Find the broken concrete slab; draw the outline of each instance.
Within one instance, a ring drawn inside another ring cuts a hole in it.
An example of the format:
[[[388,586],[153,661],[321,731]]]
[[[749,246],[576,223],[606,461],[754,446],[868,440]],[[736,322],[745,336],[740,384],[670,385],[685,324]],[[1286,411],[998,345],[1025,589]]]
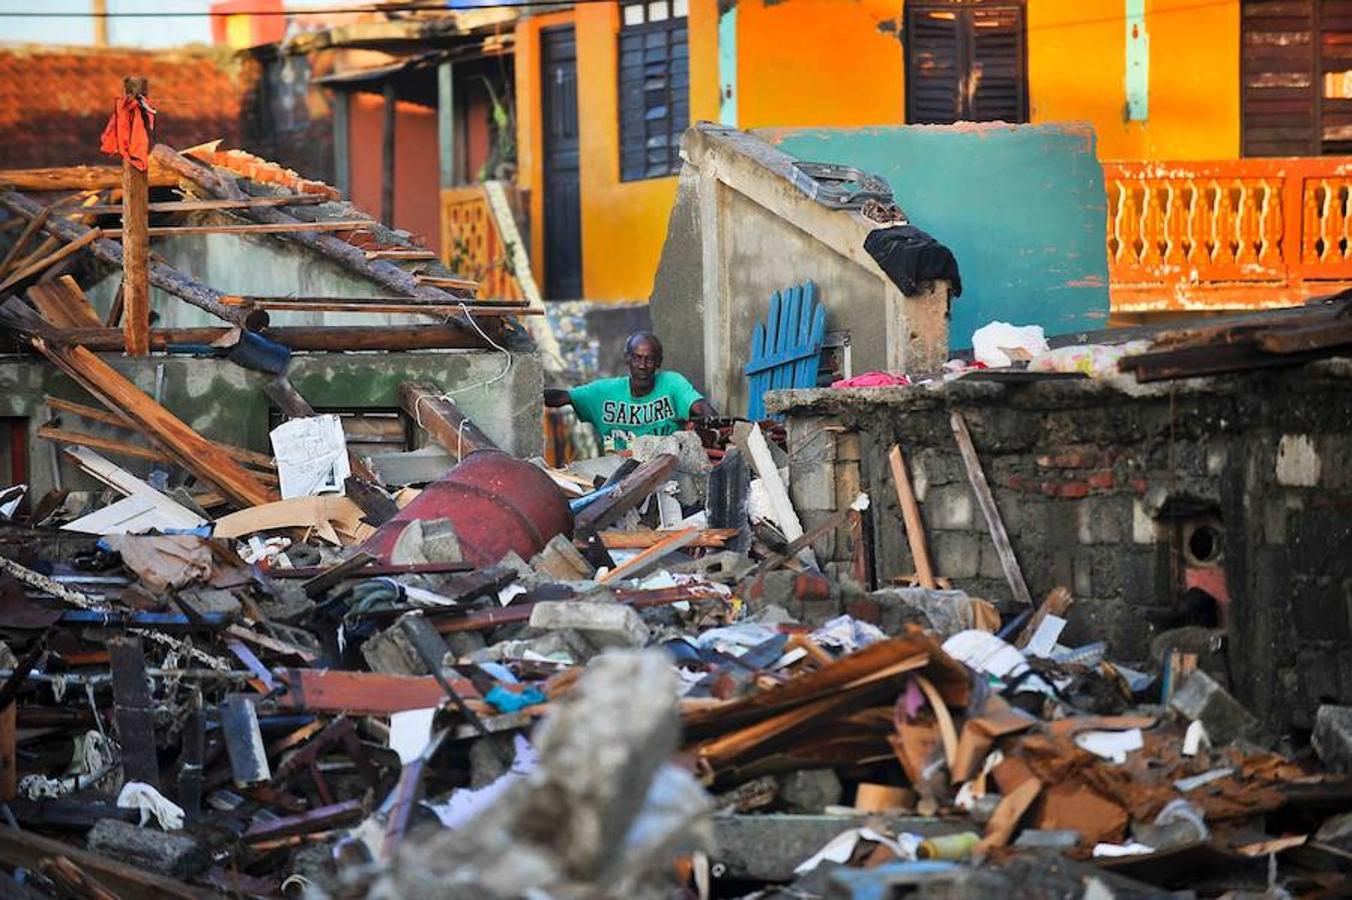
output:
[[[1317,709],[1311,742],[1321,761],[1330,769],[1337,772],[1352,773],[1352,706],[1338,706],[1325,704]]]
[[[1260,722],[1210,676],[1200,670],[1189,673],[1170,701],[1170,707],[1190,720],[1201,721],[1213,743],[1218,746],[1240,739],[1256,740],[1259,736]]]
[[[449,519],[414,520],[408,523],[396,538],[389,557],[391,564],[399,565],[435,563],[457,563],[465,561],[459,540]]]
[[[547,602],[535,604],[529,622],[529,633],[537,635],[556,630],[573,630],[581,634],[598,647],[637,648],[645,645],[650,635],[649,629],[636,610],[624,604],[571,601]]]
[[[843,795],[843,789],[840,779],[832,768],[797,770],[779,778],[779,799],[786,810],[792,813],[812,815],[821,814],[827,807],[839,804]]]
[[[563,535],[555,535],[541,552],[531,559],[529,565],[539,574],[548,576],[560,581],[571,582],[589,580],[593,578],[596,570],[577,549],[569,538]]]
[[[386,629],[367,639],[361,646],[361,654],[373,672],[398,675],[421,676],[432,673],[407,637],[401,625],[403,619],[417,613],[410,613],[402,616]]]
[[[166,833],[155,829],[143,828],[128,822],[114,819],[100,819],[87,835],[87,845],[90,850],[156,873],[176,878],[187,878],[204,872],[211,865],[211,856],[206,847],[193,837],[180,833]]]

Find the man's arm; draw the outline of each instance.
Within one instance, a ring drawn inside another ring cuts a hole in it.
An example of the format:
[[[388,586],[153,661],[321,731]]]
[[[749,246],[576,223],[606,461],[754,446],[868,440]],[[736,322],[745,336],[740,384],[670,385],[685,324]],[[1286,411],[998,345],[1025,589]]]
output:
[[[691,405],[690,410],[691,418],[716,418],[718,414],[714,406],[705,398],[700,398]]]
[[[544,406],[552,408],[557,408],[572,405],[572,399],[569,391],[558,389],[545,389],[543,392]]]

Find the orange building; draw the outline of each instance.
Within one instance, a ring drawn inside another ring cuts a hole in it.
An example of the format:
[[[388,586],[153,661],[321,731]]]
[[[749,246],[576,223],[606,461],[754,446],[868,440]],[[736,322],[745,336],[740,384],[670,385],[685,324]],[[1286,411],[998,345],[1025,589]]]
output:
[[[1341,163],[1310,158],[1298,165],[1246,164],[1240,155],[1315,157],[1352,148],[1352,96],[1352,59],[1340,59],[1352,36],[1315,0],[794,0],[613,0],[522,18],[515,27],[519,185],[530,192],[531,258],[546,297],[617,301],[648,297],[675,193],[679,135],[693,120],[708,119],[743,128],[954,122],[960,120],[1089,121],[1096,130],[1100,160],[1117,161],[1107,169],[1111,223],[1108,246],[1115,310],[1214,308],[1283,302],[1324,289],[1330,278],[1345,277],[1347,190],[1326,187],[1341,176]]]

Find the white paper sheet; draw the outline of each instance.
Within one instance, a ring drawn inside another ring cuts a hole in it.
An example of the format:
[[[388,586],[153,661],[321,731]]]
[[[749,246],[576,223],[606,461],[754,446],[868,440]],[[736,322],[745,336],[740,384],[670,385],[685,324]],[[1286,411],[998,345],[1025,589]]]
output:
[[[336,413],[289,420],[271,431],[270,436],[278,471],[282,498],[287,499],[329,493],[344,494],[344,481],[351,474],[345,438],[340,418]]]

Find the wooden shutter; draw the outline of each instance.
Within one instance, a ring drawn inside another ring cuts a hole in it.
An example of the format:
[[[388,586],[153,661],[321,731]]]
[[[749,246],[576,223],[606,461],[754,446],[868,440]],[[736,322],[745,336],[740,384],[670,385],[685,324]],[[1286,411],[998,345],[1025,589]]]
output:
[[[1023,5],[1006,3],[958,4],[953,3],[907,4],[907,122],[945,124],[962,120],[1027,122],[1026,40]]]
[[[1015,6],[975,8],[968,11],[970,31],[969,119],[976,121],[1023,122],[1027,120],[1025,45],[1025,33],[1022,8]]]
[[[1319,152],[1317,128],[1319,86],[1315,77],[1316,44],[1315,0],[1244,0],[1242,7],[1242,145],[1245,156],[1311,155]]]
[[[1319,76],[1317,84],[1321,146],[1320,151],[1324,154],[1346,155],[1352,153],[1352,0],[1323,0],[1317,11]]]
[[[957,121],[962,117],[963,108],[961,87],[965,74],[960,65],[960,10],[913,6],[908,3],[907,40],[907,122],[923,124],[945,124]]]

